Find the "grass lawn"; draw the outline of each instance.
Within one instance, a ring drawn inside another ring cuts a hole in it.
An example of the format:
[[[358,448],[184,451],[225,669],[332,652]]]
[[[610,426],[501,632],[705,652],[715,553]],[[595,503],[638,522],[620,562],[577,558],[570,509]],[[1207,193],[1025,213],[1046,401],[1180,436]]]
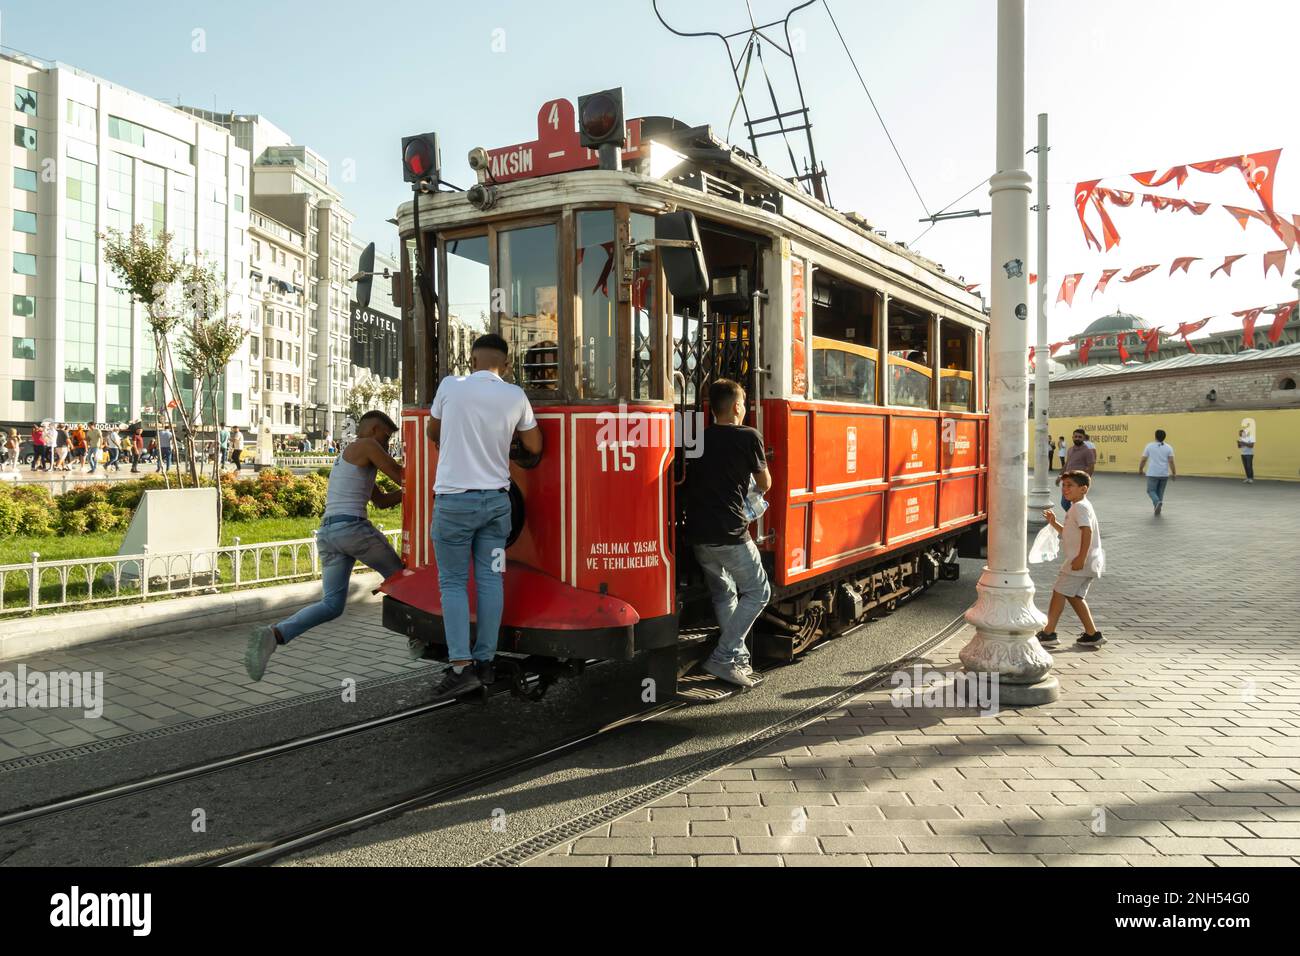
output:
[[[40,551],[40,561],[59,561],[72,558],[96,558],[116,555],[126,531],[70,537],[14,537],[0,543],[0,564],[30,564],[32,551]],[[40,597],[43,603],[87,597],[93,587],[95,596],[105,596],[113,592],[109,563],[75,566],[63,575],[57,570],[44,570],[40,576]],[[286,541],[307,537],[320,526],[320,518],[267,518],[249,522],[224,522],[221,529],[221,544],[230,545],[238,535],[241,545],[259,544],[266,541]],[[308,548],[278,548],[256,553],[242,554],[239,565],[243,580],[311,574],[312,564]],[[9,609],[28,606],[30,584],[29,575],[12,571],[0,577],[0,605]],[[402,527],[402,508],[378,510],[371,506],[369,519],[387,531]],[[221,555],[217,560],[218,576],[228,584],[235,579],[234,555]],[[135,594],[134,601],[142,597],[138,585],[122,584],[122,595]],[[78,610],[88,605],[73,604],[68,610]],[[51,613],[56,608],[38,612]]]

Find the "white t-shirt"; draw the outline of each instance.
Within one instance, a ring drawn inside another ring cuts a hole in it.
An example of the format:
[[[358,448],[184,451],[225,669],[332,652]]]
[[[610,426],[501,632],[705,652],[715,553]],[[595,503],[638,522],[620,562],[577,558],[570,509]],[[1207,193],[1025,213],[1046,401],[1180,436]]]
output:
[[[1063,559],[1063,570],[1073,574],[1092,576],[1098,576],[1104,568],[1104,559],[1101,547],[1098,518],[1091,503],[1085,498],[1073,503],[1064,520],[1061,536],[1060,553]],[[1081,529],[1086,527],[1093,529],[1084,566],[1081,570],[1074,570],[1072,565],[1079,552],[1082,538]]]
[[[466,491],[503,489],[509,486],[509,448],[516,431],[528,431],[538,426],[531,405],[522,389],[501,379],[494,371],[480,370],[468,376],[447,376],[440,384],[431,408],[431,417],[441,420],[441,426],[435,494],[454,494]]]
[[[1252,456],[1254,452],[1255,441],[1241,437],[1237,440],[1244,443],[1239,448],[1240,455],[1245,456]]]
[[[1143,452],[1143,457],[1148,458],[1146,473],[1148,477],[1159,478],[1167,478],[1170,474],[1169,466],[1174,457],[1174,449],[1167,443],[1152,442],[1147,444]]]

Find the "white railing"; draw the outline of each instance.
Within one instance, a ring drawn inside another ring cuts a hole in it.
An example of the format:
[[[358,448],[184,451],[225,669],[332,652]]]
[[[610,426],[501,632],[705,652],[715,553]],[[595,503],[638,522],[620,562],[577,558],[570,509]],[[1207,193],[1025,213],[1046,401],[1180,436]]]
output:
[[[316,468],[333,465],[336,457],[327,455],[286,455],[284,456],[275,456],[274,461],[275,467],[286,468]]]
[[[37,551],[29,563],[0,565],[0,615],[28,615],[47,610],[86,609],[94,606],[204,593],[319,577],[320,565],[315,531],[311,537],[243,545],[237,536],[232,544],[211,549],[120,555],[41,561]],[[401,530],[384,530],[380,530],[399,551]]]

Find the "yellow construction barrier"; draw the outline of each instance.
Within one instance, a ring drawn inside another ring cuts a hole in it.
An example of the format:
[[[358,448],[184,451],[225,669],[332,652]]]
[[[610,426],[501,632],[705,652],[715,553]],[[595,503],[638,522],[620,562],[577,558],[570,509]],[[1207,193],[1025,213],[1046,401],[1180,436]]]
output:
[[[1257,479],[1300,481],[1300,409],[1191,412],[1153,415],[1106,415],[1050,419],[1051,436],[1064,436],[1068,446],[1074,429],[1083,428],[1097,448],[1097,471],[1136,473],[1145,445],[1153,440],[1157,428],[1167,431],[1166,441],[1174,447],[1178,475],[1244,478],[1244,473],[1236,442],[1240,429],[1253,427],[1256,435],[1255,475]],[[1060,469],[1059,453],[1053,467]]]

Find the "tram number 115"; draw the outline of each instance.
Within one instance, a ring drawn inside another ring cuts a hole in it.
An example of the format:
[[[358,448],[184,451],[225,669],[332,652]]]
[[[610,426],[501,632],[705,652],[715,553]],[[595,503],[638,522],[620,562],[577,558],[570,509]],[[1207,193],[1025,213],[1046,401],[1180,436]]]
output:
[[[600,454],[601,472],[630,472],[636,469],[636,461],[632,446],[618,443],[600,443],[598,447]]]

